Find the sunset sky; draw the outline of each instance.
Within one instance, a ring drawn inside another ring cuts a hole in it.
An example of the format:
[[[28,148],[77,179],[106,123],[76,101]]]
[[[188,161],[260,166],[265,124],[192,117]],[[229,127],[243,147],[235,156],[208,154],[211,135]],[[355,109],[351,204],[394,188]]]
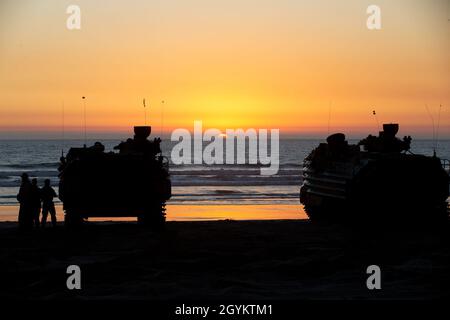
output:
[[[357,136],[376,132],[377,125],[371,111],[376,108],[379,122],[400,122],[402,133],[423,137],[432,137],[432,122],[425,106],[427,104],[436,124],[441,103],[440,136],[450,138],[450,9],[448,0],[317,0],[313,1],[291,0],[93,0],[76,1],[48,0],[0,0],[0,139],[45,137],[58,139],[61,135],[63,102],[67,136],[82,137],[83,111],[82,96],[86,96],[88,132],[90,137],[112,133],[121,136],[133,126],[144,122],[143,97],[147,99],[149,123],[159,132],[162,122],[167,133],[176,128],[192,128],[194,120],[203,120],[204,127],[227,128],[279,128],[282,135],[322,136],[327,134],[330,109],[330,131],[341,131]],[[378,31],[367,30],[367,9],[370,4],[380,5],[382,12],[382,29]],[[71,3],[81,7],[81,30],[67,30],[66,25],[66,9]],[[161,99],[166,101],[162,110]]]

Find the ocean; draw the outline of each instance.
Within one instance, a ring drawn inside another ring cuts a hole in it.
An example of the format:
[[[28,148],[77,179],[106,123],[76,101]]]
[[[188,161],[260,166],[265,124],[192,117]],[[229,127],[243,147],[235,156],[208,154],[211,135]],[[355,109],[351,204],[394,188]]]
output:
[[[171,163],[170,170],[173,187],[173,195],[167,205],[172,206],[183,205],[190,206],[204,205],[208,206],[265,205],[265,208],[296,205],[300,206],[298,198],[299,188],[302,182],[301,176],[302,162],[309,152],[324,140],[316,139],[280,139],[280,165],[278,173],[272,176],[260,176],[260,165],[175,165]],[[16,198],[20,182],[20,175],[24,172],[38,179],[39,185],[43,184],[44,179],[49,178],[54,186],[58,185],[57,168],[62,149],[66,151],[71,147],[78,147],[83,145],[85,141],[77,140],[68,140],[64,141],[54,140],[0,140],[0,206],[7,206],[18,205]],[[419,154],[432,155],[434,142],[430,140],[413,140],[411,152]],[[438,146],[438,156],[444,159],[450,159],[450,140],[440,140]],[[170,141],[162,141],[163,155],[170,157],[170,151],[175,143]],[[121,140],[100,140],[105,146],[107,151],[112,150]],[[207,210],[199,210],[203,212],[194,218],[206,218]],[[234,218],[224,213],[219,218]],[[91,145],[97,140],[89,140],[87,144]],[[358,141],[350,140],[350,144]],[[0,221],[2,214],[0,209]]]

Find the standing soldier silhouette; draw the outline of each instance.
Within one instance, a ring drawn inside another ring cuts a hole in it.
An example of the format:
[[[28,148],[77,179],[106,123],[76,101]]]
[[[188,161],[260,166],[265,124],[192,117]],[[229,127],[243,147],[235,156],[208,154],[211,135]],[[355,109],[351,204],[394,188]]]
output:
[[[46,179],[44,183],[44,187],[41,190],[41,198],[43,202],[42,215],[42,219],[41,223],[42,227],[45,227],[47,219],[48,213],[50,213],[53,227],[56,227],[57,220],[56,219],[56,212],[53,200],[54,197],[58,197],[55,191],[50,185],[50,180]]]
[[[40,216],[41,208],[41,190],[38,186],[37,179],[33,177],[31,184],[31,190],[30,197],[32,214],[31,218],[36,228],[39,228],[40,224],[39,220]]]
[[[17,196],[17,200],[19,201],[20,205],[19,213],[18,218],[19,227],[21,230],[32,229],[32,219],[31,214],[32,216],[31,193],[31,189],[32,187],[27,173],[23,173],[21,177],[21,183],[18,195]]]

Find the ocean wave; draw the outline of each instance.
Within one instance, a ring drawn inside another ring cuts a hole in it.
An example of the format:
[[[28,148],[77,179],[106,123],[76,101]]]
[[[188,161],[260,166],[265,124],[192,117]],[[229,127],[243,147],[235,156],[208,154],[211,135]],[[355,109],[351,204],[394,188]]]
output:
[[[27,169],[46,168],[55,168],[55,170],[57,169],[58,165],[58,163],[56,162],[45,162],[41,163],[37,163],[17,164],[2,164],[1,167],[16,169]]]
[[[203,181],[187,182],[189,181],[183,182],[176,181],[172,182],[172,186],[178,186],[182,187],[189,186],[197,187],[206,186],[222,187],[227,186],[231,186],[238,187],[243,186],[243,182],[233,181],[226,182],[224,181]],[[268,182],[260,181],[252,181],[248,184],[244,184],[247,186],[267,186],[271,187],[278,186],[300,186],[302,182],[294,181],[287,182],[281,181],[272,181]]]
[[[292,162],[282,162],[281,161],[280,166],[285,167],[299,167],[299,168],[303,167],[303,164],[300,162],[296,163]]]
[[[171,201],[183,198],[184,199],[197,199],[201,198],[214,199],[260,199],[283,198],[298,198],[299,194],[297,193],[245,193],[241,193],[227,194],[209,194],[211,193],[205,194],[174,194],[170,201]]]
[[[238,194],[242,193],[241,191],[233,190],[215,190],[214,192],[217,194]]]
[[[185,170],[181,171],[171,170],[170,172],[172,176],[232,176],[240,176],[238,177],[247,176],[262,176],[259,169],[251,170],[242,170],[218,169],[220,170],[214,169],[209,170]],[[276,174],[271,176],[298,176],[302,173],[300,169],[292,169],[288,170],[280,168]]]
[[[43,177],[43,176],[50,177],[57,177],[58,175],[58,171],[56,170],[49,170],[43,169],[45,170],[32,170],[12,171],[0,171],[0,176],[2,177],[11,178],[20,177],[22,173],[26,173],[30,176]]]
[[[170,165],[170,169],[176,171],[200,171],[207,170],[205,171],[212,170],[239,170],[237,171],[246,170],[260,170],[260,168],[268,167],[268,165],[256,164],[215,164],[211,165],[201,164],[182,164],[176,165],[172,163]],[[289,162],[287,163],[279,162],[279,169],[293,169],[300,168],[304,165],[301,163],[293,163]]]
[[[0,199],[16,199],[16,195],[0,195]]]

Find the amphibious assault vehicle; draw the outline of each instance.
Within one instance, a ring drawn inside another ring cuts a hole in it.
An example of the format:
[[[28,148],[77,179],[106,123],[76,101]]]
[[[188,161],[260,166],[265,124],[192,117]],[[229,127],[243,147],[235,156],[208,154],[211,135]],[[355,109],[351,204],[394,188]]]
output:
[[[391,221],[395,220],[440,221],[448,219],[447,199],[449,195],[449,177],[445,162],[434,155],[427,156],[410,153],[411,136],[407,136],[401,140],[395,137],[399,129],[399,124],[384,124],[379,136],[370,135],[353,146],[347,142],[344,134],[339,133],[329,136],[326,143],[322,143],[309,154],[304,161],[303,176],[303,184],[300,190],[300,201],[304,206],[306,212],[311,220],[357,221],[362,220]]]
[[[105,152],[105,147],[98,141],[92,147],[71,148],[65,157],[61,157],[59,169],[59,196],[63,203],[66,225],[77,225],[89,217],[137,217],[139,222],[154,227],[161,227],[165,221],[165,203],[171,196],[171,183],[169,172],[168,160],[161,155],[160,138],[156,138],[151,141],[147,139],[151,132],[151,126],[138,126],[134,128],[134,139],[129,139],[115,147],[119,152]]]

